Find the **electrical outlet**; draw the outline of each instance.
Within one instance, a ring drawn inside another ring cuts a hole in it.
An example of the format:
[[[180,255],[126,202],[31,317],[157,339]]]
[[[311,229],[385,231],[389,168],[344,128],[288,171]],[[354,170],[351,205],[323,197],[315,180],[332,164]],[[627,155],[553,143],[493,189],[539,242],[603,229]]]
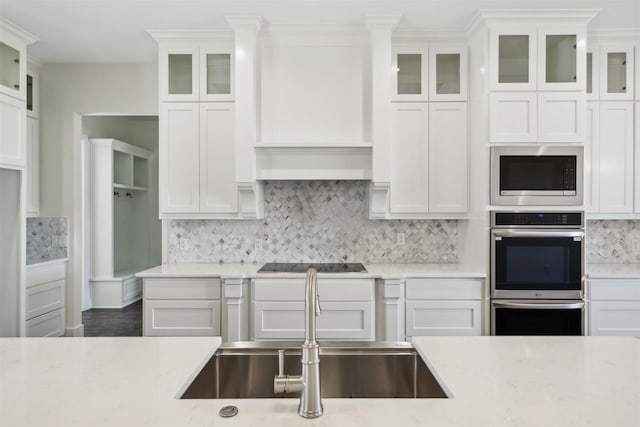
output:
[[[632,239],[631,240],[631,249],[635,252],[639,252],[640,250],[640,238],[634,238]]]
[[[181,251],[185,251],[188,250],[189,244],[189,242],[187,238],[180,238],[179,241],[179,247]]]
[[[400,245],[404,245],[405,243],[405,234],[403,233],[397,233],[397,244]]]
[[[52,240],[51,243],[52,247],[66,247],[67,245],[67,240],[66,236],[62,235],[55,235],[57,236],[52,236]]]
[[[254,248],[256,251],[261,250],[262,250],[263,246],[262,241],[261,239],[256,239],[254,243]]]

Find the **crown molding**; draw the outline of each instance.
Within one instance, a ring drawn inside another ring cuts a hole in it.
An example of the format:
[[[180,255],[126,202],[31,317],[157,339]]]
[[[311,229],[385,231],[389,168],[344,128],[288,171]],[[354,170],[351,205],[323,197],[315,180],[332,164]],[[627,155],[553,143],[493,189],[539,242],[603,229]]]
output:
[[[0,16],[0,30],[5,31],[22,40],[28,45],[40,41],[39,38],[4,18]]]
[[[196,42],[227,41],[233,41],[233,31],[229,29],[217,29],[213,30],[147,30],[150,36],[158,43],[191,43]]]
[[[574,24],[587,24],[603,9],[597,8],[584,8],[580,9],[481,9],[475,14],[466,30],[467,37],[471,35],[484,26],[510,24],[514,25],[523,24],[538,24],[551,23]]]

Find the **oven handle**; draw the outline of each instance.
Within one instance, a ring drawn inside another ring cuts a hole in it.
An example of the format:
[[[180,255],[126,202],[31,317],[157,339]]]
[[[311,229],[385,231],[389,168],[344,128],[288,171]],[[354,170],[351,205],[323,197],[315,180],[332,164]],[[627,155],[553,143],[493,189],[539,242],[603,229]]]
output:
[[[553,231],[547,230],[543,231],[533,230],[517,230],[509,229],[507,230],[493,230],[492,232],[493,236],[498,237],[573,237],[584,238],[585,232],[576,230],[574,231],[563,230]]]
[[[497,308],[509,308],[532,309],[583,309],[585,305],[585,302],[565,303],[516,303],[508,302],[510,303],[502,302],[492,302],[493,306]]]

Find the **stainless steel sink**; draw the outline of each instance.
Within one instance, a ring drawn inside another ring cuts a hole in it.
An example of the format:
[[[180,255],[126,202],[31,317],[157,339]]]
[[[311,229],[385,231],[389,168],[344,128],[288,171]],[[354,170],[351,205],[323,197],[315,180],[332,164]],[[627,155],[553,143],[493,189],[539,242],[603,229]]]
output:
[[[339,342],[320,342],[320,356],[321,394],[323,398],[444,398],[448,396],[416,351],[409,343]],[[187,399],[271,398],[293,397],[298,398],[299,394],[274,394],[274,376],[278,371],[278,349],[286,349],[285,362],[285,372],[292,375],[300,375],[300,343],[248,342],[224,344],[212,357],[180,398]]]

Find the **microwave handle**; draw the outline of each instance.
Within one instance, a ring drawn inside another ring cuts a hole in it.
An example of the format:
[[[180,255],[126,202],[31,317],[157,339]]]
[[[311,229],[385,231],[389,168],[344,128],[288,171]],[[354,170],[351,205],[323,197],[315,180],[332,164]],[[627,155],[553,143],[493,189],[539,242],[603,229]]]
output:
[[[507,302],[497,302],[493,301],[493,306],[497,308],[509,308],[532,309],[580,309],[584,308],[584,302],[566,303],[529,303]]]

